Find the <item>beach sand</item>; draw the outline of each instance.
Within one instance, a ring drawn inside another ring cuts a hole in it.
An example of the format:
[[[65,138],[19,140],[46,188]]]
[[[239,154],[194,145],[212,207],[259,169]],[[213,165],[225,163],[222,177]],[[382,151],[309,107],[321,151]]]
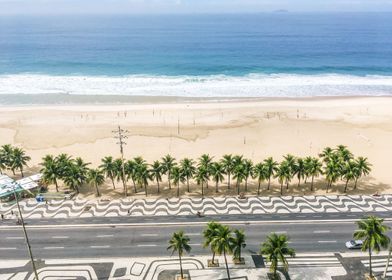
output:
[[[392,98],[384,97],[351,97],[347,98],[265,99],[217,102],[212,100],[175,103],[112,105],[91,105],[2,107],[0,111],[0,145],[11,143],[24,148],[32,158],[30,165],[32,170],[37,170],[42,157],[48,154],[66,153],[81,157],[95,166],[99,165],[101,158],[108,155],[119,157],[119,147],[112,131],[119,125],[129,131],[124,151],[126,159],[141,155],[148,161],[159,159],[166,154],[170,154],[178,159],[185,157],[197,158],[205,152],[218,159],[225,153],[240,154],[255,161],[261,161],[269,155],[280,161],[283,155],[290,153],[298,156],[317,155],[325,146],[347,145],[356,156],[366,156],[373,165],[373,170],[368,178],[361,180],[358,191],[348,193],[391,193],[392,178],[389,164],[392,157]],[[288,194],[310,194],[308,185],[298,189],[294,180]],[[319,181],[314,194],[325,194],[325,185],[323,181]],[[274,182],[274,190],[270,192],[263,191],[263,195],[278,194],[279,188],[277,182]],[[343,181],[333,188],[331,193],[340,193],[343,188]],[[108,181],[108,186],[103,188],[105,195],[113,195]],[[254,193],[257,182],[253,182],[251,188]],[[213,195],[212,181],[208,191]],[[85,195],[93,189],[84,188]],[[119,183],[116,193],[119,195],[121,188]],[[154,188],[150,195],[157,194]],[[169,194],[166,189],[161,195]]]

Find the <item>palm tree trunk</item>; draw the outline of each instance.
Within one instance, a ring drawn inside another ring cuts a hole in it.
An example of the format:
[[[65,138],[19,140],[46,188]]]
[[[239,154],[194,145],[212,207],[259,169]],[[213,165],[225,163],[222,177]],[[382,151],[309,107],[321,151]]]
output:
[[[347,179],[345,184],[344,193],[348,192],[347,191],[347,188],[349,180]]]
[[[204,196],[204,184],[202,181],[201,185],[202,189],[202,199]]]
[[[247,192],[247,180],[249,179],[246,179],[245,182],[245,192]]]
[[[182,262],[181,253],[179,253],[180,267],[180,268],[181,279],[184,279],[182,266]]]
[[[55,184],[56,188],[56,192],[58,192],[58,184],[56,179],[54,179]]]
[[[238,179],[236,183],[237,187],[237,193],[239,196],[240,192],[240,185],[238,181]]]
[[[328,193],[328,190],[331,184],[332,183],[328,181],[327,188],[326,189],[326,193]]]
[[[270,190],[270,186],[271,178],[270,176],[268,179],[268,185],[267,190]]]
[[[14,176],[15,174],[15,170],[13,169],[11,169],[13,173]]]
[[[374,276],[372,274],[372,257],[371,248],[370,245],[368,250],[369,252],[369,267],[370,277]]]
[[[260,193],[261,181],[259,179],[258,184],[258,189],[257,194],[259,197]]]
[[[168,185],[170,190],[171,188],[171,178],[170,180],[171,176],[171,172],[169,170],[168,173]]]
[[[147,184],[144,183],[145,195],[147,198]]]
[[[283,195],[283,181],[281,184],[281,189],[280,194]]]
[[[24,177],[23,168],[20,169],[20,170],[22,178]]]
[[[353,189],[356,190],[357,186],[358,177],[357,179],[356,177],[354,187]]]
[[[179,185],[181,184],[177,183],[177,197],[179,197]]]
[[[132,180],[134,188],[134,192],[137,193],[137,190],[135,182],[133,178],[132,179]]]
[[[113,187],[115,190],[115,185],[113,176],[110,176],[110,178],[112,182]]]
[[[189,176],[187,176],[187,188],[188,194],[190,191],[189,180]]]
[[[230,275],[227,261],[226,252],[224,248],[223,254],[224,252],[224,257],[225,261],[227,274],[228,278],[228,280],[230,280]]]
[[[159,182],[158,178],[156,179],[157,185],[157,189],[158,195],[160,193],[160,189]]]
[[[288,180],[286,180],[286,190],[288,190],[289,186]]]
[[[97,193],[98,198],[100,195],[98,185],[96,182],[95,184],[96,189]]]
[[[213,253],[212,258],[212,264],[215,264],[215,252],[212,248],[212,255]]]
[[[230,180],[231,174],[232,173],[228,172],[228,189],[230,189]]]
[[[299,177],[298,180],[298,189],[300,187],[301,183],[301,177]]]
[[[216,190],[215,190],[217,194],[218,192],[218,181],[216,181]]]
[[[311,191],[313,191],[314,175],[313,177],[312,175],[311,187]]]

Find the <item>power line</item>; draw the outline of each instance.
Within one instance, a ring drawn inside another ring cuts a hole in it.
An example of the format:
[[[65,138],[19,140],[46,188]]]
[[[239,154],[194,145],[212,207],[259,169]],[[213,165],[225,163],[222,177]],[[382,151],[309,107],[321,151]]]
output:
[[[127,197],[127,189],[125,181],[125,169],[124,154],[124,150],[123,146],[127,144],[127,143],[123,140],[128,138],[128,136],[124,134],[128,133],[128,131],[126,130],[121,129],[120,125],[119,127],[118,125],[118,129],[111,132],[115,133],[115,134],[114,138],[118,139],[118,142],[115,144],[118,144],[120,148],[121,160],[121,170],[122,174],[121,179],[123,184],[124,192],[124,196]]]

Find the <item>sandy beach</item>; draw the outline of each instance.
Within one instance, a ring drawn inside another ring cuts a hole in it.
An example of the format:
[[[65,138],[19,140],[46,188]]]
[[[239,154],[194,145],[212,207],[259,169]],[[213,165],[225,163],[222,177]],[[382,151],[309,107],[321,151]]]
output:
[[[148,162],[158,159],[169,153],[178,159],[185,157],[197,158],[205,152],[218,158],[227,153],[240,154],[255,161],[260,161],[269,155],[280,161],[285,154],[291,153],[297,156],[317,155],[325,146],[347,145],[355,155],[368,157],[374,168],[370,177],[364,179],[357,193],[391,193],[392,178],[390,174],[389,162],[392,157],[392,98],[382,97],[351,97],[345,98],[264,99],[220,102],[211,100],[190,102],[175,103],[112,105],[91,105],[2,107],[0,113],[0,144],[13,144],[24,148],[32,158],[30,168],[37,169],[42,157],[48,154],[66,153],[81,157],[95,166],[99,165],[101,158],[108,155],[119,156],[119,148],[112,132],[119,125],[129,131],[125,153],[126,158],[142,155]],[[324,193],[322,185],[313,193]],[[337,193],[341,190],[336,186],[331,193]],[[300,189],[297,193],[306,193],[306,189]]]

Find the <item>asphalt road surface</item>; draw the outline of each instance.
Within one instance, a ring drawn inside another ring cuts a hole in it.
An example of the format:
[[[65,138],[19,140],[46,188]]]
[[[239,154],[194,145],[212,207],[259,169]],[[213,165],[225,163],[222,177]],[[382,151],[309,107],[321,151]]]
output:
[[[61,219],[32,219],[26,221],[29,238],[35,258],[81,258],[166,256],[171,253],[166,250],[168,240],[173,232],[181,229],[187,233],[191,240],[192,254],[197,255],[210,253],[202,245],[203,240],[202,233],[206,222],[214,220],[229,224],[233,228],[245,229],[247,246],[245,251],[255,253],[259,252],[260,245],[270,232],[284,233],[290,236],[290,245],[298,252],[347,252],[344,243],[351,238],[356,228],[355,220],[362,217],[365,213],[319,213],[317,214],[284,214],[262,215],[234,215],[212,216],[201,218],[194,216],[119,217]],[[0,231],[0,259],[24,259],[28,257],[21,226],[16,226],[14,219],[1,222]],[[387,225],[392,226],[391,212],[380,212],[376,215],[387,219]]]

